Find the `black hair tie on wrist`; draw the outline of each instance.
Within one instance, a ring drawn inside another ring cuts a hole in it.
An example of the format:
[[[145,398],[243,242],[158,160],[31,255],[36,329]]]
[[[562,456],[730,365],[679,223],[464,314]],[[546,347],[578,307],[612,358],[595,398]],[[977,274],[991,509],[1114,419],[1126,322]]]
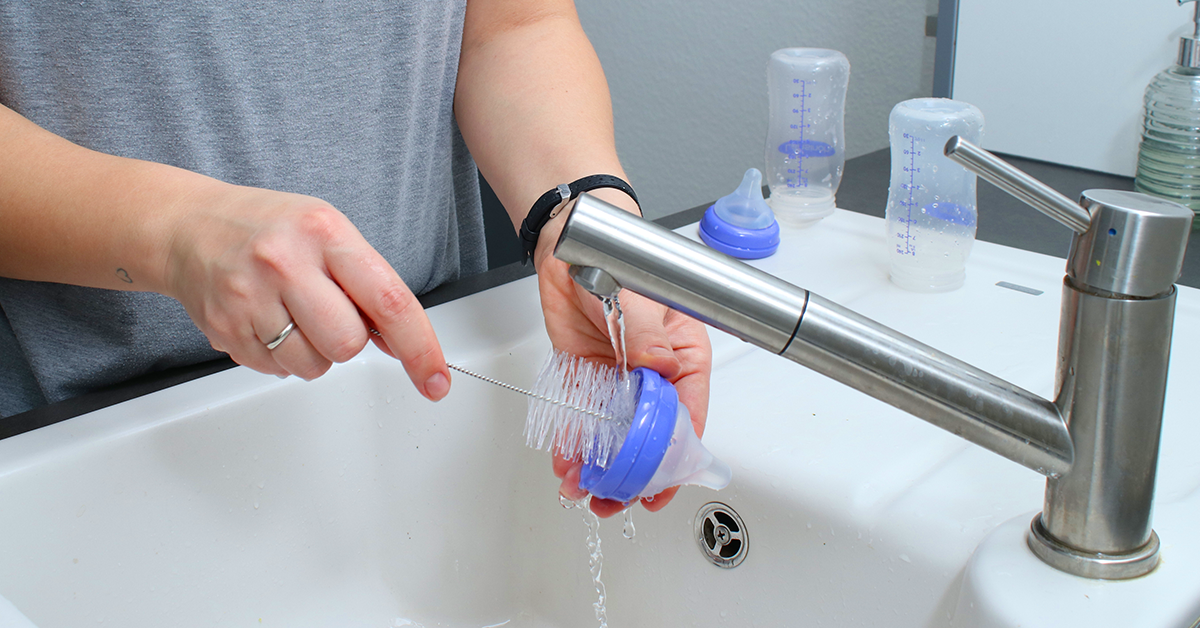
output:
[[[556,213],[555,209],[565,203],[578,197],[581,193],[600,188],[615,188],[627,194],[640,206],[636,193],[628,183],[616,176],[600,174],[583,177],[569,184],[561,184],[545,193],[537,199],[522,224],[519,235],[524,253],[523,264],[531,259],[535,250],[541,230]]]

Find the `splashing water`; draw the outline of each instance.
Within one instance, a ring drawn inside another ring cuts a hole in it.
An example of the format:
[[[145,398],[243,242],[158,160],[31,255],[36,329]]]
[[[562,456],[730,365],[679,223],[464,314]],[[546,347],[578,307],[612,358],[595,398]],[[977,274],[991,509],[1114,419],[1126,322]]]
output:
[[[597,601],[593,604],[596,618],[599,622],[599,628],[608,628],[606,602],[607,601],[605,587],[601,579],[603,563],[603,557],[599,532],[600,524],[600,519],[590,508],[591,495],[589,495],[573,503],[560,495],[560,503],[566,508],[577,508],[581,510],[584,522],[588,529],[587,545],[589,553],[589,570],[598,596]]]

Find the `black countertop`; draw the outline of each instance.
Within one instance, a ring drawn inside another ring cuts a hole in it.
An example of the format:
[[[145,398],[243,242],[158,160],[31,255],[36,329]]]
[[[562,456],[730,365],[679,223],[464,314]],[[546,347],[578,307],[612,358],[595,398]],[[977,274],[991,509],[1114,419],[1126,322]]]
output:
[[[1070,231],[986,182],[980,181],[978,188],[979,213],[977,239],[1064,258],[1068,255],[1071,238]],[[0,420],[0,439],[15,435],[233,367],[233,361],[225,359],[148,375],[113,388],[85,395]],[[837,196],[838,207],[882,218],[886,207],[890,173],[889,150],[885,149],[848,160]],[[489,261],[492,267],[489,271],[445,285],[420,297],[422,304],[427,308],[531,275],[533,267],[520,264],[515,237],[496,245]],[[1132,190],[1132,179],[1004,155],[1010,163],[1071,198],[1078,198],[1083,190],[1097,188]],[[485,188],[485,210],[490,228],[500,238],[511,238],[510,223],[497,202],[486,200],[489,189]],[[708,204],[664,216],[656,222],[671,229],[699,221]],[[1200,252],[1189,248],[1179,284],[1200,288]]]

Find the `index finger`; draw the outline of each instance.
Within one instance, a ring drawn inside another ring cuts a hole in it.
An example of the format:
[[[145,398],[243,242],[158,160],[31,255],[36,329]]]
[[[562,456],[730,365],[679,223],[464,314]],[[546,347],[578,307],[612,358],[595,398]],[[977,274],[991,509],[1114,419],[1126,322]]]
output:
[[[334,279],[349,297],[372,322],[392,355],[400,360],[413,383],[422,395],[434,401],[440,400],[448,393],[450,384],[449,372],[441,349],[431,324],[418,300],[392,267],[376,252],[363,242],[369,252],[356,252],[336,251],[327,255],[326,263]]]

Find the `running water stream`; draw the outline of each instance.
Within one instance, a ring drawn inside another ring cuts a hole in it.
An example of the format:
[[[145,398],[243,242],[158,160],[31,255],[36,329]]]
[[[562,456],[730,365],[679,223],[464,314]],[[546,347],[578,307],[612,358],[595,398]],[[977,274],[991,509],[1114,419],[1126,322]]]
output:
[[[560,495],[560,502],[565,509],[581,509],[584,522],[588,529],[587,547],[589,552],[589,569],[597,595],[597,601],[593,604],[596,618],[599,622],[599,628],[608,628],[606,604],[607,599],[604,585],[601,579],[603,564],[603,557],[599,532],[600,524],[600,519],[590,508],[591,495],[589,495],[577,501],[572,501]]]
[[[626,360],[626,354],[625,333],[621,307],[618,296],[601,298],[603,304],[610,340],[613,346],[615,363],[620,373],[620,380],[625,381],[628,377],[628,368]]]
[[[560,503],[567,509],[577,508],[581,510],[584,522],[588,529],[587,547],[589,554],[589,570],[596,590],[597,600],[593,605],[600,628],[608,628],[606,603],[607,599],[605,587],[602,581],[603,556],[599,531],[600,519],[590,508],[591,495],[577,501],[571,501],[560,495]],[[626,348],[623,315],[618,297],[614,296],[602,299],[609,336],[613,347],[615,363],[620,372],[619,385],[631,386],[626,358]],[[632,521],[631,507],[624,510],[623,536],[632,540],[635,532]]]

